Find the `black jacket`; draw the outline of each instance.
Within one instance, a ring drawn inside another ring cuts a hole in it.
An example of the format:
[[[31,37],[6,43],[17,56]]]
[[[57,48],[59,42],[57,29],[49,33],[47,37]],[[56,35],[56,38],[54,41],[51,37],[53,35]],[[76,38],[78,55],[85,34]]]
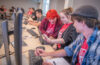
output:
[[[78,35],[78,33],[77,33],[75,28],[72,23],[63,33],[62,36],[63,40],[64,38],[65,44],[61,44],[61,48],[65,48],[64,47],[69,45],[70,44],[75,40]]]

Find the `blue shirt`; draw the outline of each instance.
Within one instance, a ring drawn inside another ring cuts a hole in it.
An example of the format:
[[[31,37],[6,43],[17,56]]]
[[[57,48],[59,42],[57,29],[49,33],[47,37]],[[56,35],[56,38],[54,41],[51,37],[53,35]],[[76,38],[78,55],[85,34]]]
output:
[[[89,47],[86,53],[82,62],[82,65],[100,65],[100,30],[99,32],[97,28],[96,27],[93,33],[87,41]],[[72,65],[76,65],[75,64],[77,61],[77,57],[83,43],[85,39],[83,35],[84,34],[80,34],[77,38],[73,43],[70,44],[72,45],[67,46],[64,48],[66,52],[67,56],[73,56],[72,61]]]

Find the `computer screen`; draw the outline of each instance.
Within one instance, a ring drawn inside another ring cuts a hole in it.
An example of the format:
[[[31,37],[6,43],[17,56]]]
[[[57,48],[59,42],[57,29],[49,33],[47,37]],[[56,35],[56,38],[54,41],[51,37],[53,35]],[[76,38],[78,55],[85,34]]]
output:
[[[8,21],[3,21],[1,25],[2,25],[2,33],[4,46],[5,50],[5,54],[7,63],[7,65],[11,65],[11,61],[9,51],[10,51],[9,48],[9,41],[8,28]]]
[[[15,55],[16,65],[22,65],[22,20],[23,14],[22,13],[18,13],[16,16],[15,22],[14,25],[14,43],[15,51]]]

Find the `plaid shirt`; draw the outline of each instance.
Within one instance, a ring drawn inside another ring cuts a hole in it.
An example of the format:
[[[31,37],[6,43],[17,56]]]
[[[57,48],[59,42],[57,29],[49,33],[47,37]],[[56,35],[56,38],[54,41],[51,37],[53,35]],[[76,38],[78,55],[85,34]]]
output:
[[[100,30],[99,32],[97,28],[95,28],[93,33],[87,41],[88,45],[88,49],[86,53],[82,62],[82,65],[100,65]],[[77,63],[77,57],[83,43],[85,39],[83,35],[84,34],[80,34],[77,38],[71,45],[67,46],[64,48],[66,52],[67,56],[73,56],[72,63],[72,65],[76,65],[74,64]]]

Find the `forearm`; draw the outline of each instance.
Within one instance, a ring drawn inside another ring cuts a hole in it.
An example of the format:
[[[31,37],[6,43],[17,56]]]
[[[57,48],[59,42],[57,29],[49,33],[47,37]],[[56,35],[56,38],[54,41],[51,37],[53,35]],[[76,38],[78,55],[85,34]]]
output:
[[[38,22],[32,22],[32,25],[35,26],[39,26],[41,24]]]
[[[67,56],[67,55],[64,49],[60,50],[52,52],[48,52],[47,55],[48,56],[61,57]]]
[[[49,41],[52,43],[57,43],[64,44],[65,42],[63,38],[58,38],[60,39],[53,39]]]

